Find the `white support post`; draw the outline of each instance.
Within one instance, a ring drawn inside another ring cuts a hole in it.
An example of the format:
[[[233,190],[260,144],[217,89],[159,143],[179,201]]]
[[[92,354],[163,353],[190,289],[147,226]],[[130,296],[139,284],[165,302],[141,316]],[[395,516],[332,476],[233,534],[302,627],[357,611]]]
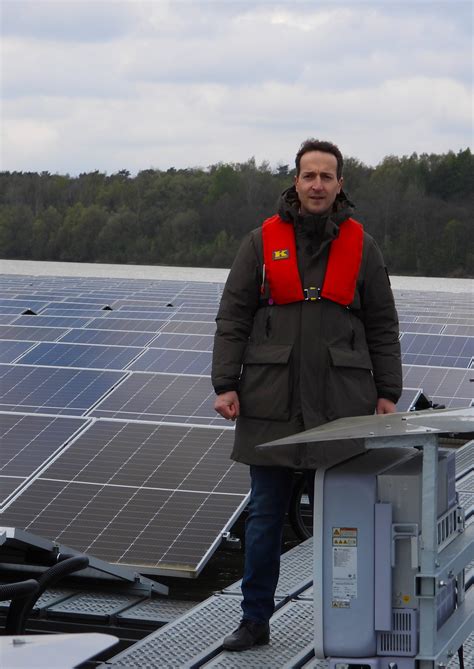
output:
[[[419,606],[420,616],[419,655],[430,658],[436,656],[437,619],[436,597],[438,588],[435,575],[438,564],[437,512],[438,468],[438,438],[435,434],[424,438],[423,453],[422,486],[422,523],[420,561],[420,579]]]

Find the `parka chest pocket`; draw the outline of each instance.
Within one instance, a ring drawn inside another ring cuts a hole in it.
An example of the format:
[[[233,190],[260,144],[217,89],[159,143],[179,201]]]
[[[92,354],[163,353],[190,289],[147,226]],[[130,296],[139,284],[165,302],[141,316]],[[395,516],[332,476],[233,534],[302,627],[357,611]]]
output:
[[[291,371],[291,345],[262,344],[262,345],[249,344],[244,355],[242,375],[241,374],[239,394],[241,415],[253,418],[283,421],[289,419],[290,411],[292,378]]]
[[[368,350],[355,350],[329,347],[329,365],[327,373],[326,395],[325,402],[326,409],[325,413],[328,420],[349,416],[368,415],[374,413],[377,400],[377,392],[372,372],[372,362]]]

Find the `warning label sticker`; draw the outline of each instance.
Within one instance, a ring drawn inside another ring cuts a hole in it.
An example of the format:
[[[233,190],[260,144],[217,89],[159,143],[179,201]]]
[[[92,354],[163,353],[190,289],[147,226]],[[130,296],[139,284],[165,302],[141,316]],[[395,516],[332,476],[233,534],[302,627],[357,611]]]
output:
[[[332,533],[332,608],[349,608],[351,599],[357,598],[357,528],[352,528],[334,527]]]

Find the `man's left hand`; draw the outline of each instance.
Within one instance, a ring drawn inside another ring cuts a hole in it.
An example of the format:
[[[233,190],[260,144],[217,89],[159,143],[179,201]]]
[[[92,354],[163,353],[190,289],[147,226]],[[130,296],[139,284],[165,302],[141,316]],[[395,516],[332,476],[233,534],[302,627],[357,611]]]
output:
[[[379,398],[377,401],[376,410],[376,414],[390,414],[396,412],[396,405],[390,400],[383,398]]]

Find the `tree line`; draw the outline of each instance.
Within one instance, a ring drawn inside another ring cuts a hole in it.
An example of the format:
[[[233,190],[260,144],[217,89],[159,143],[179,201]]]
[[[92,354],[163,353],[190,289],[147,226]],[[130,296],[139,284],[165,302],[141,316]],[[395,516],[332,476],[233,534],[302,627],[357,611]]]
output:
[[[294,172],[288,165],[280,165],[275,171],[265,162],[259,165],[252,158],[244,163],[221,163],[205,168],[143,170],[133,177],[125,169],[111,175],[96,171],[75,176],[30,172],[0,172],[0,256],[5,258],[64,261],[170,265],[205,267],[229,267],[243,236],[275,212],[279,194],[293,182]],[[356,216],[381,247],[391,274],[474,277],[474,157],[468,148],[457,153],[412,155],[402,157],[388,156],[376,167],[368,167],[355,158],[346,158],[344,172],[345,190],[356,205]]]

